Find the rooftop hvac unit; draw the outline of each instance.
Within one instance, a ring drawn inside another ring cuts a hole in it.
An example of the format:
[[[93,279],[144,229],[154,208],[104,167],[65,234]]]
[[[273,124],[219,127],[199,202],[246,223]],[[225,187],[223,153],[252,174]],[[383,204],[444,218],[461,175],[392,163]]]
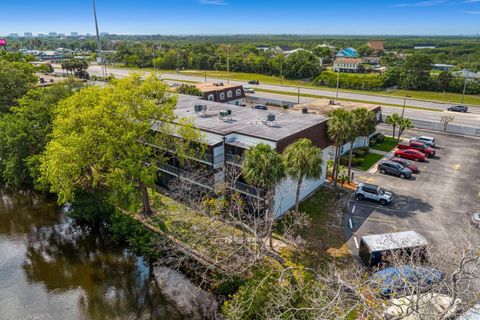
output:
[[[227,117],[231,114],[231,110],[229,114],[229,110],[221,110],[219,115],[221,116],[219,117],[225,118],[223,117]]]
[[[206,111],[207,107],[206,105],[196,104],[194,107],[194,111],[198,113],[199,112],[201,112]]]
[[[274,122],[276,118],[274,114],[268,114],[267,117],[267,121],[270,122]]]

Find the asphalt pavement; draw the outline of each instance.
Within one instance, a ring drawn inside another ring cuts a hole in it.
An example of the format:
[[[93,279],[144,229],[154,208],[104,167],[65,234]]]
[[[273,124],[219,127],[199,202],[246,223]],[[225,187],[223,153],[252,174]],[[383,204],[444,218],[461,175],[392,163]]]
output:
[[[470,225],[469,220],[472,214],[480,211],[480,172],[479,168],[480,150],[480,139],[414,130],[410,130],[405,136],[406,138],[416,135],[428,135],[436,137],[437,145],[436,156],[424,163],[417,163],[421,171],[410,179],[404,180],[394,176],[380,174],[375,169],[368,172],[355,171],[355,181],[375,184],[393,193],[394,199],[390,205],[382,206],[375,202],[351,200],[345,220],[345,231],[353,252],[356,252],[355,237],[358,243],[363,235],[378,234],[411,230],[416,231],[425,236],[430,243],[437,246],[443,246],[452,248],[453,244],[462,242],[472,235],[479,236],[480,230],[474,228]],[[349,228],[351,219],[353,228]]]

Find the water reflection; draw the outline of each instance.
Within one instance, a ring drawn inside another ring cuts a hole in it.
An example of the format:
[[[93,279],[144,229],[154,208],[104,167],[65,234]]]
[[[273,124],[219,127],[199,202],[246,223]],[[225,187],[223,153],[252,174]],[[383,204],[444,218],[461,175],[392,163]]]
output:
[[[31,193],[10,195],[0,190],[1,199],[0,206],[0,293],[1,319],[23,319],[27,318],[44,319],[182,319],[178,312],[162,297],[161,293],[149,280],[149,270],[143,259],[114,246],[103,237],[101,232],[77,225],[64,218],[55,204]]]

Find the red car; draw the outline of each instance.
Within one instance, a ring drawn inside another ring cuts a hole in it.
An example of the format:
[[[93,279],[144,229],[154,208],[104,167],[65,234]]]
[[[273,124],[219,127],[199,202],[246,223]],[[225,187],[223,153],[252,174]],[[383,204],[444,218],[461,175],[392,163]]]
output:
[[[394,156],[396,157],[413,160],[416,161],[425,161],[425,154],[417,150],[413,149],[398,149],[394,152]]]
[[[405,167],[410,169],[413,173],[419,173],[419,170],[417,166],[410,161],[402,158],[397,157],[393,157],[389,160],[391,161],[399,163]]]
[[[434,157],[435,155],[435,151],[433,148],[427,147],[424,143],[416,141],[412,141],[407,144],[405,143],[401,143],[397,145],[398,150],[399,149],[412,149],[417,150],[425,154],[429,157]]]

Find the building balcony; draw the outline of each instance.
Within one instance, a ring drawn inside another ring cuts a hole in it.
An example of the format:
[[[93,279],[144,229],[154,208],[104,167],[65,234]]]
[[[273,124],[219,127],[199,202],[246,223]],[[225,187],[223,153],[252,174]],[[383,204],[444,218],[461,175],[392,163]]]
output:
[[[247,195],[253,197],[257,198],[264,199],[266,194],[264,190],[260,189],[244,183],[237,181],[236,181],[231,188],[236,191]]]
[[[214,177],[208,173],[204,175],[197,174],[197,175],[183,169],[167,164],[158,164],[157,166],[158,170],[173,176],[177,178],[206,188],[212,190],[214,189]]]

